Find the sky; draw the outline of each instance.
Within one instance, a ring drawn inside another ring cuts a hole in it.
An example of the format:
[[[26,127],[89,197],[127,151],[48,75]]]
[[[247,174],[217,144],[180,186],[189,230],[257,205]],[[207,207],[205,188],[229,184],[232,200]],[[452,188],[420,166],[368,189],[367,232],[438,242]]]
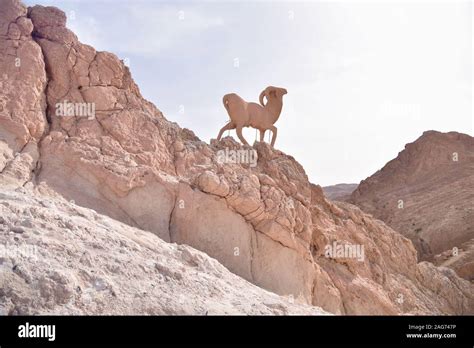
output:
[[[277,123],[278,133],[275,147],[292,156],[302,164],[312,182],[323,186],[340,183],[357,183],[374,173],[427,130],[456,131],[473,135],[473,37],[472,20],[474,12],[470,1],[247,1],[217,1],[29,0],[25,4],[54,5],[67,12],[68,27],[76,33],[81,41],[100,50],[112,52],[127,63],[144,97],[154,103],[164,114],[166,118],[194,131],[198,137],[207,142],[216,137],[220,128],[229,120],[222,103],[222,96],[233,91],[248,101],[257,101],[261,91],[268,85],[283,87],[289,91],[284,97],[282,114]],[[251,145],[255,139],[255,129],[244,129],[244,136]]]

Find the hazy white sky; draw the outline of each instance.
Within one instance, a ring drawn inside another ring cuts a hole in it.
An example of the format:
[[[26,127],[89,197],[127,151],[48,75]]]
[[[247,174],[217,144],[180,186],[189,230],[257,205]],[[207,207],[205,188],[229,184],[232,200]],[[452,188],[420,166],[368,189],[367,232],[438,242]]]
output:
[[[248,101],[256,101],[261,90],[269,84],[284,87],[290,92],[285,97],[282,115],[276,125],[279,129],[276,147],[293,156],[304,166],[311,181],[322,186],[344,182],[359,182],[379,169],[425,130],[454,131],[473,134],[472,85],[473,9],[470,1],[419,2],[415,1],[343,1],[339,2],[251,1],[83,1],[51,1],[37,0],[28,2],[60,7],[68,14],[68,25],[78,36],[81,41],[101,50],[111,51],[129,62],[132,73],[144,96],[156,104],[168,119],[193,130],[205,142],[215,137],[228,118],[221,101],[224,94],[235,91]],[[255,138],[255,131],[248,129],[243,134],[251,144]]]

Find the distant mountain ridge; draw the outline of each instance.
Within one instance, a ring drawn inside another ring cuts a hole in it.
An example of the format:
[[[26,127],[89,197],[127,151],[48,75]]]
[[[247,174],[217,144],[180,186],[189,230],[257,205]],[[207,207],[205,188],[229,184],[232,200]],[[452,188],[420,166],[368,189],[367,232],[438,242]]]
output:
[[[343,183],[339,184],[322,187],[325,196],[332,200],[342,201],[346,201],[350,196],[354,190],[358,187],[358,184],[350,184]]]

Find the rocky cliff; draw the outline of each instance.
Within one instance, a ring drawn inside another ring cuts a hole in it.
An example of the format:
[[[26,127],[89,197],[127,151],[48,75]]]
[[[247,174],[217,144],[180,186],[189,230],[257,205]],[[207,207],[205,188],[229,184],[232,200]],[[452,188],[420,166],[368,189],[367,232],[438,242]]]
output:
[[[425,262],[418,264],[416,252],[411,242],[380,221],[347,203],[332,203],[326,200],[320,187],[309,182],[303,168],[295,159],[263,143],[257,143],[252,147],[242,147],[230,138],[208,144],[201,141],[190,131],[168,121],[155,106],[143,99],[127,68],[115,55],[98,51],[79,42],[76,36],[66,28],[65,14],[56,8],[36,6],[27,9],[15,0],[1,0],[0,43],[2,50],[0,64],[4,86],[0,95],[3,101],[0,128],[2,182],[9,186],[46,185],[66,199],[127,224],[153,233],[165,241],[190,245],[217,259],[232,272],[263,288],[318,306],[332,313],[355,314],[393,314],[406,313],[455,314],[474,313],[473,304],[474,292],[471,284],[461,279],[450,269],[437,267]],[[94,106],[95,114],[67,116],[57,107],[65,104],[75,106]],[[259,158],[255,164],[223,158],[221,154],[251,154],[254,150]]]
[[[214,315],[218,314],[289,315],[320,315],[326,313],[319,308],[303,304],[290,297],[283,298],[262,289],[231,273],[214,259],[188,246],[166,243],[155,235],[126,225],[65,200],[44,186],[27,185],[13,190],[0,189],[0,253],[0,315],[43,315],[47,314],[76,315],[114,314],[119,315]]]
[[[399,232],[412,240],[418,252],[419,258],[451,266],[461,275],[468,279],[474,279],[474,265],[471,245],[474,239],[474,138],[468,135],[454,132],[446,133],[428,131],[413,143],[407,144],[403,151],[374,175],[361,182],[349,201],[356,204],[365,211],[382,220]]]

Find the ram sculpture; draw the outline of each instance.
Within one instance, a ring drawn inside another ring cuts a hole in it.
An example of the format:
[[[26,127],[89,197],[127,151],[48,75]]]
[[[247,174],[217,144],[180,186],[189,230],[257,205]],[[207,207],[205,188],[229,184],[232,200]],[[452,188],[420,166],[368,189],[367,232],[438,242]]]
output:
[[[238,137],[243,144],[249,145],[242,134],[242,127],[251,127],[260,131],[260,141],[264,141],[264,135],[266,130],[270,130],[272,133],[271,146],[274,146],[277,135],[277,129],[274,125],[280,116],[283,104],[283,96],[288,93],[286,89],[272,86],[269,86],[262,91],[259,97],[260,104],[252,102],[247,102],[238,95],[234,93],[226,94],[223,98],[223,102],[229,116],[230,120],[219,132],[217,139],[219,141],[225,131],[235,129]],[[264,101],[265,97],[267,101],[265,105]]]

